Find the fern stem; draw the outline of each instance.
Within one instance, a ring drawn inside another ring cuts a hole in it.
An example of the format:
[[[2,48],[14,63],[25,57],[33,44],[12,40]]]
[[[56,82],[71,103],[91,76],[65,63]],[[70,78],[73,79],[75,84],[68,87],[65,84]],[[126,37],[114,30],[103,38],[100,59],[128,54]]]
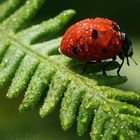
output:
[[[41,54],[47,55],[51,56],[49,55],[55,55],[59,53],[58,51],[58,47],[59,48],[62,37],[58,37],[60,38],[52,39],[51,41],[47,41],[43,43],[36,44],[31,46],[33,50],[39,51]]]
[[[66,10],[60,13],[60,14],[53,18],[41,23],[41,24],[33,26],[30,28],[29,28],[18,34],[18,36],[21,40],[23,42],[27,44],[33,44],[33,43],[43,39],[44,38],[49,38],[51,37],[60,31],[68,21],[72,18],[75,13],[75,11],[70,9],[71,10]],[[28,33],[28,37],[27,35]]]

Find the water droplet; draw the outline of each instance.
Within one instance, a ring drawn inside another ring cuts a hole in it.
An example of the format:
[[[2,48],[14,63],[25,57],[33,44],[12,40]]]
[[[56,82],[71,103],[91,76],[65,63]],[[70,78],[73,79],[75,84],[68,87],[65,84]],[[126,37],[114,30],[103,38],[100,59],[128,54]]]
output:
[[[98,130],[94,128],[93,133],[94,135],[98,134]]]
[[[30,9],[26,9],[26,12],[29,13],[30,13]]]
[[[87,101],[87,102],[84,103],[84,108],[86,109],[90,108],[91,104],[91,103]]]
[[[95,115],[97,111],[97,110],[95,108],[94,113]]]
[[[94,100],[94,108],[98,108],[98,107],[100,103],[98,100]]]
[[[103,104],[106,104],[106,101],[104,101]]]
[[[119,138],[119,140],[125,140],[125,137],[122,135],[120,135]]]
[[[26,4],[29,4],[30,2],[31,1],[26,1]]]
[[[102,107],[102,108],[105,112],[109,112],[110,111],[110,107],[106,104],[105,103]]]
[[[80,43],[81,47],[83,44],[83,40],[81,38]]]
[[[124,105],[123,108],[124,110],[128,109],[128,106]]]
[[[112,133],[113,135],[117,135],[118,133],[118,129],[114,127],[113,128]]]
[[[17,18],[14,18],[11,20],[16,21],[17,21]]]
[[[83,116],[81,120],[82,124],[83,123],[87,122],[88,118],[87,116]]]
[[[102,133],[100,136],[101,137],[103,137]]]
[[[71,103],[72,99],[71,98],[67,98],[67,103]]]
[[[7,59],[4,60],[6,64],[8,61]]]
[[[74,42],[72,38],[69,40],[70,45],[72,45],[73,47],[74,43]]]

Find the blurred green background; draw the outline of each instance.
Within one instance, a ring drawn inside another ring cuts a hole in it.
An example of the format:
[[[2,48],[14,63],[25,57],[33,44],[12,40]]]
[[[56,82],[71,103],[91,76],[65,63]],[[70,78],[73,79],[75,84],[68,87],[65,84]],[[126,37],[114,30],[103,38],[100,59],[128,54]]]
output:
[[[92,18],[100,16],[101,17],[106,17],[114,20],[119,23],[122,29],[132,38],[134,51],[134,58],[139,65],[136,66],[131,60],[131,66],[129,67],[125,64],[120,74],[127,76],[129,80],[125,84],[117,86],[119,88],[135,91],[140,93],[140,17],[140,0],[112,0],[114,1],[108,0],[68,0],[60,0],[56,1],[48,0],[47,1],[38,13],[35,18],[31,24],[35,24],[40,22],[43,20],[47,19],[56,15],[63,10],[71,8],[76,10],[77,14],[69,24],[67,27],[73,23],[80,20],[88,17]],[[72,140],[70,139],[77,140],[83,140],[90,139],[89,134],[81,137],[78,137],[76,133],[76,125],[68,131],[64,132],[61,128],[59,118],[59,109],[56,109],[56,111],[45,119],[41,119],[38,114],[39,109],[39,105],[33,111],[22,114],[18,113],[18,107],[23,97],[13,100],[7,100],[4,94],[1,91],[0,98],[0,140]]]
[[[140,35],[140,11],[140,1],[138,0],[94,0],[52,0],[47,0],[46,4],[44,5],[40,11],[37,16],[38,17],[37,20],[42,19],[40,20],[55,16],[57,14],[63,10],[66,9],[71,8],[76,10],[77,12],[76,16],[74,17],[72,22],[74,23],[75,22],[82,19],[87,18],[104,17],[109,18],[117,22],[122,28],[124,30],[129,34],[135,36]]]

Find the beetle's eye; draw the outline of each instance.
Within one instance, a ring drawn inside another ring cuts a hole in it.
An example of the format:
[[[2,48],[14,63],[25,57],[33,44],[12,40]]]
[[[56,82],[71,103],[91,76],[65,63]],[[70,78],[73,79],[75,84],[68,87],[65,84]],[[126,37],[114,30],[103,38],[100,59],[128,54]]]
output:
[[[92,38],[97,39],[98,39],[98,34],[97,30],[93,29],[92,32]]]

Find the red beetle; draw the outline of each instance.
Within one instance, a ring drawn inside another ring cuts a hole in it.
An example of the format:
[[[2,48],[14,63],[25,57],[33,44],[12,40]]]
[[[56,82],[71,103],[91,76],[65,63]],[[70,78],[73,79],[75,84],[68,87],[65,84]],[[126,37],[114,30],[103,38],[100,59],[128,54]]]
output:
[[[93,19],[85,19],[71,26],[65,33],[61,43],[60,52],[69,57],[74,59],[83,61],[87,62],[91,62],[94,61],[99,62],[102,60],[113,58],[111,62],[104,66],[103,70],[103,74],[107,75],[105,70],[106,66],[115,60],[117,55],[119,56],[122,61],[116,73],[120,76],[119,72],[124,62],[124,59],[127,58],[127,63],[129,66],[129,62],[128,57],[132,58],[133,52],[132,43],[126,34],[122,31],[117,23],[111,20],[103,18],[97,18]]]

